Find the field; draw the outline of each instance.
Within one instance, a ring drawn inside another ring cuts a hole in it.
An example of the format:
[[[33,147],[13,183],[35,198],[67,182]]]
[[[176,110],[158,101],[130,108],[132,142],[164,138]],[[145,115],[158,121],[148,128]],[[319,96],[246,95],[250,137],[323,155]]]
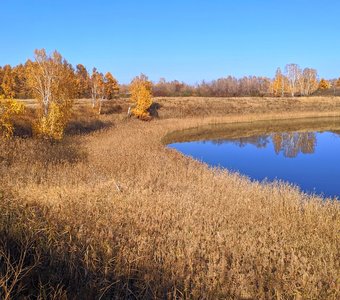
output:
[[[280,182],[270,183],[252,182],[246,177],[223,170],[211,168],[165,147],[162,140],[167,134],[177,130],[211,124],[312,117],[340,116],[340,98],[309,98],[155,98],[153,114],[159,117],[147,122],[126,118],[127,100],[120,99],[105,107],[103,116],[91,115],[88,100],[78,100],[68,134],[62,142],[53,144],[29,138],[17,138],[0,144],[0,296],[5,299],[33,296],[40,299],[159,299],[340,299],[340,202],[320,199],[316,196],[303,194],[297,188]],[[16,134],[29,136],[29,118],[16,120],[21,129]],[[34,104],[30,102],[30,112],[34,116]]]

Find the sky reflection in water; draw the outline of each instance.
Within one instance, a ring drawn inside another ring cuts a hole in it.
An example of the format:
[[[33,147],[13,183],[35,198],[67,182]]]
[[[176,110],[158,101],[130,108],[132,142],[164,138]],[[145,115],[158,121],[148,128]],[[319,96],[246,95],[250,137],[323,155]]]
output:
[[[329,197],[340,197],[340,135],[332,132],[283,132],[257,136],[253,136],[244,138],[174,143],[168,146],[176,149],[184,154],[207,163],[212,166],[221,166],[248,176],[253,179],[260,180],[268,179],[269,180],[280,179],[300,186],[303,191],[311,192]]]

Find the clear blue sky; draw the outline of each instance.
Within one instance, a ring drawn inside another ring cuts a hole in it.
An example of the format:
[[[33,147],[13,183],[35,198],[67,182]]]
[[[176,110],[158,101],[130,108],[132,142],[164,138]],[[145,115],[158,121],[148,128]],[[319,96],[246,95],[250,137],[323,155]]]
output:
[[[49,52],[56,49],[72,64],[82,63],[90,70],[94,65],[102,72],[110,71],[123,83],[142,72],[154,80],[164,77],[169,80],[176,79],[193,83],[203,79],[210,80],[230,74],[239,77],[246,75],[260,75],[273,77],[277,67],[294,62],[303,67],[307,66],[317,68],[321,77],[331,78],[340,77],[340,0],[241,0],[237,1],[221,0],[147,0],[143,1],[131,0],[112,1],[98,0],[0,0],[1,30],[0,65],[9,64],[16,65],[33,56],[34,48],[44,48]]]

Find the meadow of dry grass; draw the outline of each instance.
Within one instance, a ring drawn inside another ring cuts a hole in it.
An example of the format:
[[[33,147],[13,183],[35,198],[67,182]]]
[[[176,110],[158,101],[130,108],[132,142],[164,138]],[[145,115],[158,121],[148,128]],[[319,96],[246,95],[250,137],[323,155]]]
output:
[[[213,169],[163,146],[162,137],[176,130],[214,123],[227,123],[322,116],[340,116],[340,98],[268,99],[245,98],[235,99],[175,99],[157,99],[159,119],[146,122],[124,118],[126,101],[118,100],[122,113],[107,114],[97,120],[111,125],[84,135],[69,135],[60,143],[52,144],[30,138],[19,138],[0,144],[0,296],[5,299],[25,297],[44,299],[159,299],[338,299],[340,295],[340,235],[340,206],[338,201],[325,200],[301,193],[298,189],[283,183],[261,184],[225,170]]]

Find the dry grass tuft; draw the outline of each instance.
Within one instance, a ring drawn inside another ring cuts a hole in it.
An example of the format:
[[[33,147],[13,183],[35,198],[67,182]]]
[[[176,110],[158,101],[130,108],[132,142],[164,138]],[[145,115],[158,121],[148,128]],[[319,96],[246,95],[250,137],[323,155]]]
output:
[[[267,119],[333,115],[340,115],[339,100],[330,111],[331,100],[325,99],[325,106],[319,105],[319,111],[292,108],[286,113],[274,114],[269,104],[279,99],[264,100],[250,115],[251,108],[244,104],[247,114],[229,114],[221,118],[222,110],[211,108],[210,116],[203,118],[194,117],[194,112],[177,119],[165,119],[178,114],[182,107],[170,108],[174,105],[171,100],[160,100],[159,114],[161,119],[145,123],[133,119],[121,121],[116,115],[104,116],[105,120],[115,122],[115,126],[85,135],[68,136],[62,143],[55,144],[20,138],[0,144],[0,298],[36,297],[42,299],[120,299],[125,298],[216,299],[336,299],[340,297],[339,251],[340,203],[300,193],[296,188],[283,183],[261,184],[225,170],[213,169],[165,147],[160,140],[169,132],[216,122],[237,122]],[[197,111],[205,110],[200,98],[197,103]],[[223,100],[224,109],[236,103]]]

